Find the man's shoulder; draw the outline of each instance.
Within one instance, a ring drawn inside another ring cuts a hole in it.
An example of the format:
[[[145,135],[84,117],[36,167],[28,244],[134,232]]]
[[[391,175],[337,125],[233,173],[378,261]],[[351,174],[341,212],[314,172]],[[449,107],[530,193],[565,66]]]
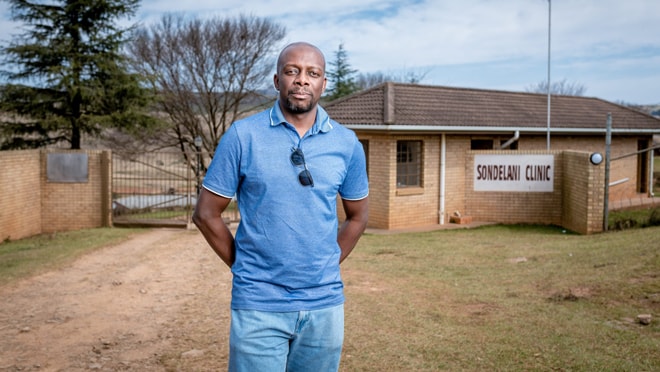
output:
[[[330,117],[329,122],[332,127],[332,128],[331,132],[335,132],[337,135],[344,136],[349,138],[353,138],[353,137],[357,138],[357,136],[353,130],[340,123],[336,121]]]

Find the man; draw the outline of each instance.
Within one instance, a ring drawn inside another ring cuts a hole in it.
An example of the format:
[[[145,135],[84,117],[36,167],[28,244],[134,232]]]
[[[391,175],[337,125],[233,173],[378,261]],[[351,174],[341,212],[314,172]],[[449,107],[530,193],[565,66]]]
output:
[[[329,118],[318,102],[326,87],[325,60],[321,50],[307,43],[293,43],[284,48],[278,58],[274,84],[279,93],[278,100],[272,108],[234,123],[223,136],[204,180],[193,220],[217,255],[231,268],[233,276],[231,314],[229,371],[334,371],[338,369],[344,333],[343,288],[339,265],[351,252],[366,227],[368,216],[368,185],[364,150],[354,133]],[[236,194],[241,220],[234,238],[220,215]],[[346,219],[339,227],[336,212],[337,193],[341,197]]]

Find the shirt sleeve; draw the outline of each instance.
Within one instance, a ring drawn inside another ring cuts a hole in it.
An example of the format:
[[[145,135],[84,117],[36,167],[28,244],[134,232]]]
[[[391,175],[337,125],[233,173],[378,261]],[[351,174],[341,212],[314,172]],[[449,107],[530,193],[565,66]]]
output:
[[[368,178],[366,170],[366,158],[363,147],[359,140],[354,135],[354,143],[352,155],[349,161],[346,176],[343,183],[339,189],[339,193],[343,200],[361,200],[368,196],[369,191]]]
[[[241,167],[240,165],[242,149],[238,133],[236,129],[236,125],[232,125],[222,137],[216,149],[212,160],[202,185],[206,189],[218,195],[229,198],[234,197],[240,182],[240,177]]]

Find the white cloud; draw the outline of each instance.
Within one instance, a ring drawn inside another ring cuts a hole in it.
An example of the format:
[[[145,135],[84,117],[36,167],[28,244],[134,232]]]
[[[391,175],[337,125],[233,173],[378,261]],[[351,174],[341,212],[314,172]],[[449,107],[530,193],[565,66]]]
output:
[[[304,40],[317,44],[331,60],[340,43],[344,43],[352,66],[362,72],[428,69],[433,67],[433,84],[443,84],[444,80],[454,85],[467,84],[492,88],[498,79],[500,88],[527,86],[545,79],[547,58],[548,0],[337,0],[331,1],[285,0],[200,0],[193,2],[166,0],[143,0],[138,17],[141,22],[156,22],[163,12],[182,12],[194,17],[252,15],[269,18],[285,26],[288,32],[285,42]],[[660,66],[646,61],[660,56],[660,23],[656,17],[660,12],[660,2],[655,0],[554,0],[552,4],[552,54],[553,76],[559,79],[565,77],[588,85],[588,95],[631,101],[646,97],[649,102],[660,101],[660,90],[646,83],[635,89],[632,82],[649,81],[642,76],[658,77]],[[0,23],[0,39],[4,39],[12,27],[4,19]],[[6,4],[1,2],[0,13],[5,14]],[[447,71],[455,71],[455,76],[443,75]],[[533,79],[523,84],[523,79]]]

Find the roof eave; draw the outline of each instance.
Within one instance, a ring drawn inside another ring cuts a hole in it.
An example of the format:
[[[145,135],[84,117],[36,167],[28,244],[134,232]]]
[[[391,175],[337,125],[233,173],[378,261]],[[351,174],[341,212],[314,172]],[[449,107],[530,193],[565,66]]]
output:
[[[360,124],[345,124],[346,127],[353,130],[366,131],[391,132],[409,132],[442,133],[483,133],[504,132],[508,133],[518,131],[522,133],[533,134],[543,134],[547,133],[549,128],[531,127],[495,127],[473,126],[445,126],[423,125],[382,125]],[[551,127],[548,132],[557,134],[563,133],[570,134],[606,134],[606,128],[553,128]],[[626,134],[631,135],[635,134],[647,135],[660,134],[660,128],[656,129],[618,129],[612,128],[612,134]]]

